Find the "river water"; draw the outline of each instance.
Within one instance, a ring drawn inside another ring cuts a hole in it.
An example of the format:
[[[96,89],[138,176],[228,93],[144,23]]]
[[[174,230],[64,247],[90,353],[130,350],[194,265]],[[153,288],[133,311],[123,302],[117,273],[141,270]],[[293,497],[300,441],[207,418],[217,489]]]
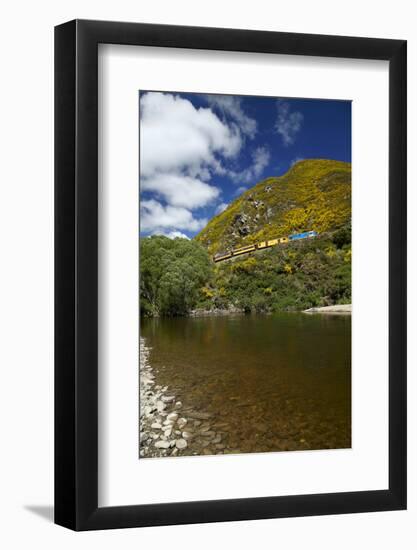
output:
[[[335,315],[292,313],[283,313],[272,315],[245,315],[142,320],[141,335],[150,349],[149,362],[159,384],[167,386],[186,409],[210,414],[210,429],[221,435],[221,445],[205,447],[204,454],[279,451],[335,448],[350,448],[351,442],[351,315]],[[190,445],[186,454],[203,454],[195,437],[195,443]]]

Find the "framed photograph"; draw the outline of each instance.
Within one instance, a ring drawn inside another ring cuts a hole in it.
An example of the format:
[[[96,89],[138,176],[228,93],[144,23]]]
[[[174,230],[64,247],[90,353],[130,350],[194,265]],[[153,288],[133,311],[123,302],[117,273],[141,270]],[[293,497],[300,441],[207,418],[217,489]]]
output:
[[[406,509],[406,41],[394,40],[76,20],[55,28],[55,235],[56,279],[55,378],[55,523],[76,530],[86,530]]]

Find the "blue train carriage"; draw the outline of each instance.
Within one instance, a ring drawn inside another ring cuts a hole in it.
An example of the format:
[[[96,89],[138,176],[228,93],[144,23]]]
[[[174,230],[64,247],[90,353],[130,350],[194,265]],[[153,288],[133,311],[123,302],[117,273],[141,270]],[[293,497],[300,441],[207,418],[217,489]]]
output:
[[[318,235],[319,234],[315,231],[309,231],[307,232],[297,233],[289,236],[289,240],[292,241],[304,239],[317,237]]]

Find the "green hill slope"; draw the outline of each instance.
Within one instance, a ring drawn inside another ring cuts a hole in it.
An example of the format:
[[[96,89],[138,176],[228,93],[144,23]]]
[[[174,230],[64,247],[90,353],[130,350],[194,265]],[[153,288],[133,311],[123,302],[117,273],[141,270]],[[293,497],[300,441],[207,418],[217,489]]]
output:
[[[315,230],[321,233],[332,232],[350,223],[351,215],[351,163],[328,160],[313,159],[297,162],[284,176],[267,178],[250,189],[230,204],[226,210],[214,217],[196,237],[197,241],[207,248],[210,254],[214,254],[241,245],[302,231]]]

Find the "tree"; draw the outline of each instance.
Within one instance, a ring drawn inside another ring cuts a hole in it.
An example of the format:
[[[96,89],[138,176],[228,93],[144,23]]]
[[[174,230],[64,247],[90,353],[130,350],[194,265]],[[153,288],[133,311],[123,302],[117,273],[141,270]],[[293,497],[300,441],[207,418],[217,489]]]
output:
[[[161,236],[154,236],[141,239],[140,254],[140,293],[141,313],[147,316],[162,315],[170,316],[185,315],[196,305],[202,287],[208,283],[212,276],[212,266],[207,251],[197,242],[179,238],[171,239]]]

